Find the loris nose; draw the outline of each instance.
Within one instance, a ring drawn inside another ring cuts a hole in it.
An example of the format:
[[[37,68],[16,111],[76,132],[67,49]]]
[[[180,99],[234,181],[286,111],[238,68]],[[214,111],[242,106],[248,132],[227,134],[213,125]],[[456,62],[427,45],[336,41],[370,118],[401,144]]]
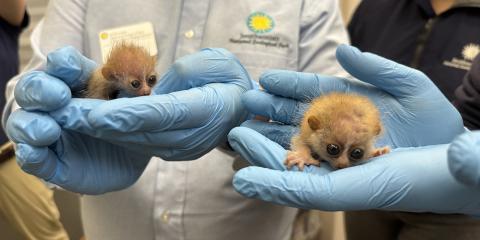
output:
[[[342,169],[348,167],[349,167],[349,163],[339,163],[335,164],[335,167],[338,169]]]
[[[143,89],[142,95],[145,96],[150,95],[151,91],[150,89],[145,89],[144,91]]]

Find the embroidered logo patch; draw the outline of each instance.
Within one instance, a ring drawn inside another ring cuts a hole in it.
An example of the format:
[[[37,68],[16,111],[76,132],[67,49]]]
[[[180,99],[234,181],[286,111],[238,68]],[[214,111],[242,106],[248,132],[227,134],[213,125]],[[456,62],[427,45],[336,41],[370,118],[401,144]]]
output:
[[[479,44],[469,43],[463,47],[460,58],[456,57],[453,58],[449,61],[444,61],[442,64],[446,66],[464,70],[467,71],[471,68],[472,61],[474,60],[476,56],[480,54],[480,46]]]
[[[480,52],[480,46],[476,44],[472,44],[472,43],[465,46],[464,47],[462,51],[462,56],[463,54],[464,59],[472,61]]]
[[[247,25],[249,29],[250,30],[255,33],[260,34],[267,33],[271,31],[272,31],[275,26],[275,23],[272,17],[271,17],[265,13],[261,12],[255,12],[251,14],[250,14],[248,18],[247,19]]]

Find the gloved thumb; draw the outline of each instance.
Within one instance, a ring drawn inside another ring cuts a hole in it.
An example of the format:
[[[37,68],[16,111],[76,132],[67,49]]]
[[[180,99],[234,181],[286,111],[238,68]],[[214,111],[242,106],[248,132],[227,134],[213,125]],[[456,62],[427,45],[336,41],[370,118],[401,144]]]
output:
[[[451,174],[459,181],[467,185],[473,186],[480,187],[480,131],[476,131],[474,132],[468,132],[461,135],[456,138],[451,144],[448,150],[448,164]]]
[[[56,77],[62,80],[71,88],[72,92],[83,90],[85,88],[86,84],[92,73],[96,68],[97,64],[93,61],[84,56],[77,50],[73,46],[68,46],[56,50],[48,54],[47,59],[46,72],[51,75]]]
[[[431,89],[437,89],[431,81],[426,75],[419,71],[371,53],[363,52],[353,46],[341,45],[337,49],[336,54],[337,60],[346,71],[359,80],[369,83],[397,97],[406,97],[419,95],[419,94]]]

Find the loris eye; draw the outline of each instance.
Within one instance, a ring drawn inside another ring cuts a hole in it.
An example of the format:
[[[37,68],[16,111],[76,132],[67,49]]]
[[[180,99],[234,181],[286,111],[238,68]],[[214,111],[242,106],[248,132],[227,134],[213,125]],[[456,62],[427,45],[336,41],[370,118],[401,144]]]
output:
[[[331,156],[335,156],[339,154],[340,152],[340,147],[338,145],[334,144],[328,144],[327,146],[327,150],[328,154],[333,155]]]
[[[364,153],[364,151],[362,149],[356,148],[357,149],[353,149],[350,153],[350,157],[355,160],[359,160],[363,157]]]
[[[131,82],[131,86],[134,88],[136,88],[140,87],[141,84],[139,80],[134,80]]]
[[[147,84],[151,87],[156,84],[157,79],[155,75],[153,75],[149,77],[147,81]]]

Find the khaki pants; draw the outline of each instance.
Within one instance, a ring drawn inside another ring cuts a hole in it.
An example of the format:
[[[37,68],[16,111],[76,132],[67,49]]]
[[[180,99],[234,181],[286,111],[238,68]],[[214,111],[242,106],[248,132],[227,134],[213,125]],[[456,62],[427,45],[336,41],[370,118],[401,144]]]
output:
[[[345,217],[345,221],[348,240],[397,240],[449,240],[453,239],[458,240],[476,240],[480,239],[480,220],[472,218],[468,216],[456,214],[448,214],[442,215],[438,214],[426,213],[387,212],[385,211],[358,211],[356,212],[346,212]]]
[[[59,213],[57,208],[53,199],[53,192],[34,176],[24,173],[16,163],[14,157],[0,164],[0,213],[12,226],[16,231],[22,235],[24,239],[46,239],[51,240],[64,239],[68,239],[67,234],[59,220]]]

